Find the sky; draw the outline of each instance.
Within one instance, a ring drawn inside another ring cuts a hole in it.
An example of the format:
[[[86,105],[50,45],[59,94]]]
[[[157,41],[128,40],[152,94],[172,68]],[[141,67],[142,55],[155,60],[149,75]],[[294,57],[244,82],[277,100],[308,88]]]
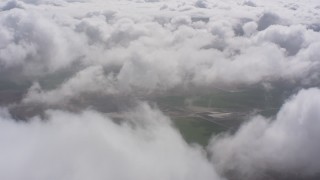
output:
[[[316,0],[268,0],[88,0],[5,0],[0,2],[0,75],[1,91],[20,91],[24,94],[18,102],[1,103],[0,118],[0,161],[0,179],[14,180],[85,179],[163,179],[232,179],[229,172],[235,172],[243,179],[268,179],[268,172],[296,177],[307,178],[319,175],[320,169],[318,153],[320,149],[320,116],[319,111],[320,85],[320,2]],[[187,143],[166,115],[158,108],[146,102],[146,98],[188,92],[196,93],[200,90],[208,92],[218,88],[231,90],[254,86],[262,86],[267,89],[276,87],[280,82],[296,89],[284,103],[275,117],[250,116],[237,132],[231,134],[225,133],[212,137],[207,147]],[[106,102],[108,112],[115,107],[122,109],[123,123],[117,123],[105,113],[90,107],[98,99]],[[18,121],[11,109],[21,106],[27,113],[29,108],[36,107],[41,109],[41,113],[34,114],[25,121]]]

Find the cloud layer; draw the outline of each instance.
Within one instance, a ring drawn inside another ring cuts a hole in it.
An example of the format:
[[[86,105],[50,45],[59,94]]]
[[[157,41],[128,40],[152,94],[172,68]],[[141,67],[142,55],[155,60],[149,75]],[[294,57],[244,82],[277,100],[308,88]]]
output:
[[[271,1],[255,0],[183,0],[179,1],[165,0],[8,0],[0,2],[0,92],[11,90],[10,84],[23,97],[12,104],[4,104],[0,111],[0,179],[16,180],[21,179],[122,179],[176,179],[281,179],[319,177],[320,169],[318,154],[320,150],[319,141],[320,95],[319,84],[320,30],[319,13],[320,5],[318,0]],[[303,87],[314,87],[300,92],[289,99],[282,107],[276,117],[267,118],[260,116],[253,116],[233,134],[226,134],[212,137],[211,144],[206,148],[186,143],[167,117],[157,109],[139,102],[149,97],[201,90],[209,92],[216,88],[235,88],[262,85],[269,88],[279,83],[293,86],[297,91]],[[11,108],[22,108],[22,112],[33,114],[26,122],[18,121]],[[90,110],[91,106],[101,102],[104,109]],[[129,106],[126,112],[118,112],[116,105]],[[112,112],[121,118],[110,118],[103,112]],[[40,108],[41,112],[30,113],[33,108]]]
[[[0,143],[1,147],[0,154],[0,178],[10,180],[24,179],[29,180],[57,179],[61,180],[104,179],[119,179],[123,180],[142,179],[191,179],[220,179],[212,166],[205,156],[205,152],[199,147],[188,145],[171,125],[169,119],[157,110],[150,108],[147,104],[142,104],[134,110],[125,114],[127,121],[120,123],[112,120],[97,112],[87,111],[77,114],[60,111],[47,111],[45,122],[36,117],[27,122],[15,122],[2,108],[0,120]]]
[[[224,173],[234,173],[245,179],[269,178],[278,179],[281,177],[292,178],[307,178],[319,175],[320,169],[318,154],[320,147],[318,140],[320,136],[319,132],[320,124],[320,115],[319,111],[320,93],[320,89],[303,90],[289,99],[282,107],[275,118],[268,119],[264,117],[260,116],[255,117],[242,126],[235,135],[226,135],[214,138],[212,141],[211,150],[213,157],[213,162],[217,164],[218,169]]]
[[[88,1],[52,1],[48,0],[28,1],[10,0],[1,3],[2,15],[0,19],[1,30],[0,35],[1,44],[0,55],[1,75],[7,77],[2,81],[25,81],[36,82],[49,81],[54,78],[56,74],[65,73],[69,76],[61,76],[54,86],[56,90],[44,86],[41,94],[31,93],[27,101],[38,101],[45,94],[55,94],[59,99],[71,98],[66,89],[72,82],[79,81],[84,86],[75,89],[75,96],[84,91],[92,94],[92,90],[108,93],[136,93],[147,94],[165,91],[179,87],[188,88],[195,86],[200,87],[249,85],[282,80],[300,84],[311,84],[318,83],[318,52],[320,36],[318,31],[313,27],[317,27],[317,3],[312,1],[308,4],[300,2],[282,4],[277,1],[268,2],[256,1],[228,1],[224,2],[216,1],[103,1],[96,0]],[[98,71],[87,75],[86,79],[95,78],[95,74],[101,74],[100,79],[102,83],[95,85],[80,78],[79,75],[94,70]],[[299,9],[300,16],[296,14]]]
[[[213,137],[207,151],[198,145],[190,145],[185,142],[180,134],[171,124],[169,118],[163,115],[160,111],[145,104],[141,104],[130,111],[120,113],[122,120],[112,119],[103,114],[89,110],[77,114],[59,110],[47,110],[43,119],[36,117],[29,119],[28,122],[16,122],[5,109],[1,109],[0,124],[0,141],[1,147],[0,156],[3,161],[0,162],[0,179],[49,179],[53,177],[57,179],[150,179],[224,179],[220,177],[231,179],[277,179],[318,177],[320,170],[318,154],[320,147],[318,142],[319,136],[319,115],[320,90],[315,88],[300,91],[297,95],[292,96],[282,107],[275,118],[267,118],[260,116],[251,117],[234,135],[225,134]],[[211,163],[207,157],[209,151]]]

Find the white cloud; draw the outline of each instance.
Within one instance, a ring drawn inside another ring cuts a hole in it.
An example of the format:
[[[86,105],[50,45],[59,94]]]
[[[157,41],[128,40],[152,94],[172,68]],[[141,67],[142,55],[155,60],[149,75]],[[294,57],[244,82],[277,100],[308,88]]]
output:
[[[105,76],[103,68],[100,66],[91,66],[79,72],[74,76],[68,80],[59,87],[55,89],[44,91],[38,83],[34,83],[27,93],[26,98],[22,101],[25,103],[32,103],[34,102],[47,104],[54,105],[64,104],[75,98],[80,98],[84,95],[90,93],[94,94],[107,95],[114,95],[120,93],[113,84],[113,79],[112,74]]]
[[[320,136],[319,132],[320,124],[319,120],[320,116],[318,109],[320,105],[320,90],[315,88],[301,91],[286,102],[282,107],[275,118],[269,119],[259,116],[253,118],[245,124],[233,135],[226,135],[214,138],[210,147],[213,157],[213,161],[221,172],[227,173],[233,172],[246,179],[257,179],[267,176],[277,175],[289,177],[311,177],[318,174],[320,170],[319,158],[318,154],[320,147],[318,140]]]
[[[138,98],[179,88],[188,90],[192,87],[203,88],[226,86],[231,87],[281,81],[299,85],[312,86],[319,84],[320,35],[317,27],[319,16],[319,2],[315,0],[298,0],[293,3],[276,0],[265,1],[229,0],[224,1],[212,0],[175,1],[163,0],[110,1],[100,0],[9,0],[0,3],[0,81],[23,83],[34,82],[32,86],[27,88],[22,104],[27,107],[33,103],[52,105],[68,104],[72,100],[80,100],[88,95],[96,95],[102,99],[106,96],[124,96],[129,94]],[[35,118],[29,123],[18,123],[1,111],[0,142],[4,148],[0,150],[0,157],[7,159],[0,162],[0,179],[86,179],[90,178],[133,179],[212,179],[217,177],[213,166],[209,164],[201,149],[187,145],[176,131],[168,124],[149,125],[148,119],[167,119],[158,112],[145,107],[130,115],[141,114],[134,121],[146,120],[136,128],[126,125],[118,125],[98,113],[87,111],[78,115],[61,111],[48,111],[48,121],[43,122]],[[242,127],[236,135],[217,140],[212,147],[215,161],[221,172],[236,171],[243,175],[254,177],[255,173],[271,170],[291,173],[296,170],[303,175],[313,174],[320,171],[315,153],[319,148],[316,141],[309,137],[317,137],[317,113],[319,90],[312,89],[303,91],[283,106],[277,117],[272,121],[258,116]],[[57,83],[48,88],[42,82],[51,80]],[[304,152],[300,149],[304,146],[310,146]],[[69,75],[59,76],[62,71]],[[287,147],[287,151],[280,150]]]
[[[287,6],[276,6],[283,9],[282,14],[276,14],[266,9],[273,7],[277,2],[271,3],[255,1],[256,7],[246,6],[238,2],[229,1],[224,3],[217,1],[184,1],[179,3],[174,1],[156,2],[151,3],[127,1],[125,5],[114,1],[84,1],[80,3],[73,1],[61,1],[59,6],[51,1],[15,1],[2,2],[3,15],[0,19],[1,28],[0,35],[0,62],[4,75],[8,72],[15,70],[19,71],[14,77],[23,79],[27,77],[32,81],[37,81],[48,74],[53,74],[72,67],[77,62],[83,69],[92,66],[102,66],[107,69],[116,66],[119,73],[116,78],[121,87],[135,91],[143,89],[150,92],[160,89],[165,90],[180,86],[196,85],[209,86],[224,83],[231,85],[236,84],[249,84],[280,79],[297,81],[308,76],[310,68],[300,67],[301,63],[292,63],[291,59],[307,63],[310,59],[299,59],[297,53],[313,43],[308,36],[319,40],[319,34],[311,30],[306,30],[307,25],[314,23],[307,12],[303,11],[303,15],[295,17],[284,23],[292,12],[287,10]],[[270,71],[270,67],[278,69],[282,71],[288,67],[298,70],[291,73],[299,74],[294,77],[285,73],[275,73]],[[272,43],[278,45],[278,50],[274,46],[275,55],[263,48],[271,46],[264,43]],[[259,72],[249,67],[249,63],[257,64]],[[206,5],[206,8],[186,8],[199,4]],[[160,9],[164,5],[168,5],[166,9]],[[299,3],[300,8],[307,6]],[[255,52],[262,52],[258,56]],[[286,57],[287,54],[295,57]],[[276,25],[280,23],[287,26]],[[283,47],[287,52],[282,52]],[[303,19],[305,24],[300,23]]]
[[[47,111],[47,120],[43,121],[36,117],[26,122],[17,122],[13,120],[3,111],[0,117],[0,160],[0,179],[14,180],[19,179],[31,180],[56,179],[62,180],[103,179],[141,180],[158,179],[176,179],[187,180],[200,179],[209,180],[220,179],[207,159],[203,150],[199,147],[188,145],[170,124],[168,118],[158,111],[144,104],[124,116],[129,121],[119,124],[96,112],[88,111],[76,114],[60,111]]]

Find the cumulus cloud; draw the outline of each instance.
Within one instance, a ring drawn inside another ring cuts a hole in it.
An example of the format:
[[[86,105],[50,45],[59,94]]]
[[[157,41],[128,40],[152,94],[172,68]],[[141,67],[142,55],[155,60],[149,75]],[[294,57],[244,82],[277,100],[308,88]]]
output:
[[[81,53],[74,51],[74,48],[81,51],[81,47],[77,45],[81,42],[81,37],[73,38],[69,35],[70,29],[59,26],[51,21],[49,21],[39,13],[29,11],[15,8],[5,12],[4,14],[0,19],[1,26],[3,27],[1,33],[1,39],[5,39],[1,43],[1,47],[0,54],[1,60],[0,62],[2,70],[13,69],[19,69],[21,71],[21,76],[25,75],[34,76],[40,76],[66,67],[74,60],[81,56]]]
[[[199,8],[208,8],[208,2],[207,4],[206,0],[198,0],[195,2],[195,6]]]
[[[113,80],[113,76],[105,77],[103,69],[101,66],[92,66],[79,72],[74,76],[68,80],[64,83],[58,88],[51,90],[44,91],[38,83],[34,83],[30,88],[27,94],[25,99],[22,101],[25,103],[34,102],[41,103],[45,103],[53,105],[61,104],[62,103],[66,103],[74,98],[79,98],[84,95],[84,93],[90,94],[111,95],[117,94],[118,92],[114,86],[112,86]]]
[[[192,179],[196,178],[205,179],[221,179],[221,175],[229,179],[258,179],[305,178],[317,176],[320,171],[319,160],[317,154],[320,149],[318,141],[319,117],[320,90],[315,88],[300,91],[297,95],[292,96],[282,107],[274,118],[267,118],[260,116],[253,117],[246,123],[233,135],[225,134],[213,137],[208,148],[212,162],[207,159],[206,151],[200,146],[187,144],[176,129],[171,124],[170,119],[162,114],[159,110],[152,108],[146,104],[141,104],[129,111],[118,113],[121,120],[108,118],[108,115],[89,110],[77,114],[59,110],[49,110],[41,117],[34,117],[22,122],[15,121],[5,109],[1,108],[0,119],[0,138],[1,150],[0,156],[4,161],[0,161],[0,177],[6,179],[48,179],[52,177],[60,179],[85,179],[93,177],[97,179],[152,179]],[[216,174],[216,169],[220,175]]]
[[[157,34],[153,37],[147,36],[133,42],[127,45],[123,44],[126,48],[121,47],[116,50],[112,50],[112,54],[107,53],[107,57],[116,58],[110,61],[90,62],[87,63],[99,64],[100,69],[106,69],[105,73],[100,73],[99,77],[101,83],[94,83],[90,84],[90,78],[86,77],[88,81],[84,81],[83,87],[92,87],[101,92],[105,91],[107,95],[111,88],[112,93],[144,93],[148,94],[160,91],[165,91],[177,87],[189,87],[194,85],[202,87],[206,87],[214,85],[221,86],[227,85],[232,86],[244,84],[248,85],[266,82],[271,82],[281,80],[288,80],[291,82],[303,84],[306,79],[310,79],[310,83],[319,81],[315,77],[319,75],[316,69],[320,63],[316,58],[317,51],[313,50],[318,44],[317,40],[320,36],[316,32],[309,30],[302,26],[272,26],[264,31],[256,32],[253,28],[246,24],[245,32],[251,39],[245,39],[242,37],[235,37],[230,24],[222,22],[217,23],[211,23],[207,30],[200,29],[194,29],[184,25],[175,30],[168,39],[160,40],[162,34]],[[70,78],[74,80],[65,81],[60,87],[67,87],[69,82],[80,80],[79,76],[80,72]],[[92,92],[87,88],[79,88],[79,91],[85,91]],[[81,71],[86,71],[86,69],[94,69],[94,65],[91,65]],[[157,29],[162,28],[158,25],[152,25],[151,27]],[[160,33],[169,33],[169,30],[161,30]],[[159,40],[156,45],[153,41],[154,37]],[[58,93],[63,100],[65,93]],[[146,54],[140,49],[145,49],[149,52]],[[95,79],[94,74],[90,74],[91,78]],[[68,93],[71,95],[77,95],[77,93]],[[125,54],[117,55],[124,52]]]
[[[318,140],[319,136],[320,116],[318,108],[320,107],[320,90],[315,88],[303,90],[289,99],[282,107],[275,118],[266,118],[259,116],[253,118],[245,124],[233,135],[224,135],[213,139],[210,149],[213,156],[213,161],[217,166],[220,172],[227,174],[242,177],[245,179],[259,179],[263,178],[272,179],[291,178],[305,178],[312,177],[319,174],[320,170],[319,158],[318,153],[320,149]]]
[[[233,88],[264,84],[272,85],[278,82],[285,82],[299,89],[303,86],[318,86],[320,82],[319,65],[320,49],[319,18],[319,2],[315,0],[298,0],[293,3],[276,0],[265,1],[261,0],[191,0],[174,1],[156,0],[114,1],[92,0],[7,0],[0,3],[0,78],[1,88],[6,90],[7,84],[27,84],[18,90],[23,98],[20,103],[5,106],[26,108],[41,107],[46,112],[36,113],[42,116],[26,119],[30,122],[16,122],[4,108],[0,112],[0,147],[0,160],[0,179],[138,179],[219,179],[214,169],[216,164],[220,173],[232,178],[233,173],[252,179],[273,177],[284,173],[292,177],[298,172],[301,177],[315,176],[320,170],[316,153],[319,149],[317,141],[317,108],[320,94],[318,89],[303,90],[285,104],[275,118],[255,117],[242,126],[237,133],[215,138],[209,148],[213,158],[212,163],[208,161],[205,151],[200,147],[188,145],[165,117],[160,112],[145,105],[141,105],[130,113],[119,114],[125,121],[112,120],[101,113],[106,111],[96,108],[100,113],[87,110],[78,114],[68,112],[80,104],[86,104],[80,110],[91,107],[92,101],[104,101],[101,106],[109,106],[125,99],[141,100],[154,95],[167,95],[176,90],[208,89],[224,87]],[[55,111],[46,108],[61,109]]]
[[[20,179],[32,180],[43,179],[105,179],[182,179],[220,179],[207,159],[203,150],[199,147],[188,145],[170,124],[169,119],[156,109],[152,109],[145,103],[123,116],[127,120],[122,123],[116,122],[99,113],[91,111],[85,111],[79,114],[74,114],[62,111],[48,111],[46,121],[41,120],[37,117],[31,119],[27,122],[17,122],[11,119],[4,109],[1,110],[0,123],[0,142],[1,146],[0,155],[1,159],[0,166],[0,178],[9,180]]]
[[[213,1],[177,2],[143,2],[128,1],[126,5],[121,5],[125,10],[119,10],[120,2],[105,2],[96,0],[79,3],[74,1],[61,1],[59,6],[51,1],[16,1],[6,1],[1,4],[2,14],[0,21],[1,26],[0,37],[0,53],[1,75],[20,81],[26,78],[30,81],[37,81],[44,77],[53,77],[48,75],[58,73],[62,70],[66,71],[77,64],[81,70],[95,66],[101,66],[105,69],[114,68],[112,72],[121,87],[135,91],[144,90],[150,92],[160,89],[167,90],[178,86],[201,85],[210,86],[214,84],[225,83],[229,85],[258,83],[277,79],[292,80],[292,75],[274,73],[270,71],[270,66],[280,69],[294,66],[298,75],[293,81],[308,77],[312,72],[303,74],[299,72],[309,72],[311,68],[300,67],[300,63],[291,63],[292,58],[308,64],[309,59],[298,59],[298,53],[316,41],[309,38],[319,39],[319,33],[311,29],[307,30],[314,22],[305,11],[302,16],[287,20],[291,11],[286,12],[288,6],[282,7],[284,14],[277,14],[265,9],[274,6],[259,1],[255,2],[256,7],[242,5],[252,1],[222,3]],[[272,43],[280,47],[274,50],[275,57],[265,50],[266,43]],[[254,69],[245,65],[249,63],[256,63],[262,73],[257,73]],[[228,13],[226,6],[235,9],[234,13]],[[263,58],[257,57],[252,49],[256,49]],[[142,13],[132,11],[132,7],[141,9]],[[202,7],[191,9],[186,9],[186,7]],[[160,9],[165,4],[168,8]],[[247,74],[253,74],[249,78]],[[68,82],[66,79],[60,82]]]

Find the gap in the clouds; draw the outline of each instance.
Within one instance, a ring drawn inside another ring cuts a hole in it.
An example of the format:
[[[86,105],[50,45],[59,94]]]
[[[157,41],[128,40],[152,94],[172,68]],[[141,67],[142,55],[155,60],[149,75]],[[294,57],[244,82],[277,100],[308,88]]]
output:
[[[156,102],[160,110],[170,117],[175,125],[187,142],[192,143],[197,143],[206,146],[210,140],[211,136],[227,132],[232,134],[237,131],[242,124],[252,117],[259,114],[268,118],[275,116],[279,110],[281,106],[289,96],[297,91],[291,88],[291,86],[278,83],[276,86],[271,87],[271,85],[260,85],[246,86],[232,90],[228,89],[214,88],[209,91],[204,92],[192,93],[169,94],[156,97],[153,97],[151,101]]]
[[[243,122],[258,114],[267,117],[272,117],[277,113],[280,107],[288,97],[296,92],[301,88],[292,89],[292,85],[281,82],[282,83],[265,84],[246,86],[241,86],[237,88],[204,88],[201,90],[196,89],[192,90],[180,90],[142,96],[126,95],[109,95],[93,94],[87,93],[75,98],[64,104],[54,105],[50,105],[38,103],[27,103],[27,104],[16,102],[17,104],[11,106],[9,110],[15,120],[26,120],[34,116],[44,117],[46,109],[58,109],[78,113],[84,110],[91,109],[105,114],[117,122],[121,122],[123,118],[122,113],[135,107],[140,101],[146,101],[153,104],[172,120],[174,124],[188,143],[196,143],[205,146],[207,145],[211,136],[226,132],[232,133],[236,132]],[[47,82],[55,81],[58,76]],[[67,76],[62,75],[61,79],[65,79]]]

